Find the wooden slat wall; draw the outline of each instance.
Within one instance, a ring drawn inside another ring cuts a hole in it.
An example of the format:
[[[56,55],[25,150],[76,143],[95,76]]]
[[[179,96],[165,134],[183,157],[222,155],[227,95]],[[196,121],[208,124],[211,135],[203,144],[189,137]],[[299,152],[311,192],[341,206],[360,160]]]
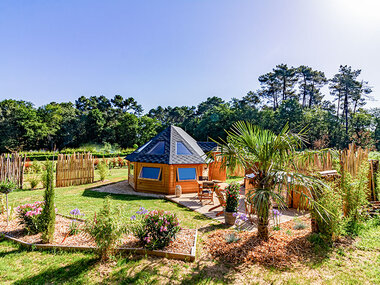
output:
[[[129,183],[136,191],[153,193],[168,194],[174,194],[176,185],[181,185],[183,193],[196,193],[198,190],[198,181],[176,181],[176,173],[178,167],[195,167],[197,172],[197,176],[201,176],[203,168],[207,165],[203,164],[189,165],[188,164],[180,165],[171,165],[151,163],[145,163],[135,162],[134,177],[129,176],[130,180]],[[160,181],[149,180],[145,179],[139,179],[138,177],[143,166],[150,167],[160,167],[161,169],[162,177]]]
[[[73,155],[69,155],[59,154],[57,159],[56,170],[56,187],[65,187],[75,185],[80,185],[94,182],[94,160],[91,153],[82,154],[78,154],[74,153]]]
[[[11,180],[16,183],[18,188],[22,190],[23,184],[24,172],[26,157],[26,155],[22,156],[17,153],[13,153],[11,154],[4,154],[0,155],[0,181],[7,179]]]
[[[354,178],[357,175],[361,165],[364,161],[368,161],[368,158],[369,150],[358,147],[353,143],[349,145],[349,148],[344,150],[340,152],[340,163],[343,171],[349,172]]]

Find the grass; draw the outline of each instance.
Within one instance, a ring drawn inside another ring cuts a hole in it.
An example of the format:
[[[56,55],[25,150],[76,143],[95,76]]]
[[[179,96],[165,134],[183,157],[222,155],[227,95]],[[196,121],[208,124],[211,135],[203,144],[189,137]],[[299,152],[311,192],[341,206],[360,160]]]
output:
[[[201,226],[209,224],[211,220],[202,215],[173,203],[166,200],[146,197],[127,195],[112,195],[105,193],[97,192],[89,190],[89,188],[123,180],[127,178],[127,169],[124,168],[120,169],[112,169],[109,176],[105,182],[98,181],[94,184],[59,188],[55,189],[56,194],[55,203],[59,213],[64,214],[68,214],[72,209],[77,208],[81,210],[85,215],[85,217],[90,217],[103,206],[103,198],[109,195],[112,200],[112,206],[122,208],[123,215],[128,218],[132,215],[141,207],[151,210],[156,209],[162,209],[168,211],[174,211],[182,222],[182,226],[188,228],[197,228]],[[37,190],[25,190],[13,192],[9,195],[9,202],[12,207],[16,207],[19,205],[44,199],[43,198],[44,190],[41,189]],[[96,172],[95,180],[99,180],[98,175]]]
[[[93,253],[26,250],[8,241],[0,240],[0,284],[44,284],[48,283],[71,284],[212,284],[244,284],[248,283],[257,284],[310,284],[314,283],[325,284],[380,284],[380,224],[374,222],[370,223],[362,230],[353,247],[340,247],[324,253],[311,256],[309,261],[292,268],[280,270],[259,265],[249,266],[240,265],[236,266],[212,260],[206,255],[201,242],[207,238],[207,234],[221,226],[199,214],[164,200],[133,196],[111,195],[113,206],[122,207],[126,216],[130,215],[141,206],[151,209],[161,208],[177,213],[184,227],[199,229],[198,257],[196,262],[189,263],[151,257],[127,255],[119,256],[112,262],[105,264],[100,263]],[[97,182],[96,184],[62,188],[56,188],[56,205],[60,213],[67,213],[76,206],[88,216],[101,207],[103,199],[106,194],[88,190],[88,188],[105,183]],[[31,202],[42,199],[43,190],[26,191],[13,192],[9,196],[10,200],[15,206],[27,202]],[[126,169],[113,169],[107,183],[114,182],[126,179]]]
[[[244,177],[236,176],[229,176],[228,174],[226,182],[227,183],[229,184],[233,182],[238,182],[244,180]]]

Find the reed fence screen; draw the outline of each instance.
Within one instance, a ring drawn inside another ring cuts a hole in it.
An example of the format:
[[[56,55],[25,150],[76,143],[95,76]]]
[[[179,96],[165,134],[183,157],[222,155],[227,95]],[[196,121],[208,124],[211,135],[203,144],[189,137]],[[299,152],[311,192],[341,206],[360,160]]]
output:
[[[74,154],[70,155],[59,154],[57,158],[56,171],[56,187],[65,187],[69,186],[86,184],[94,182],[94,173],[95,175],[94,166],[94,159],[91,153],[78,154]]]

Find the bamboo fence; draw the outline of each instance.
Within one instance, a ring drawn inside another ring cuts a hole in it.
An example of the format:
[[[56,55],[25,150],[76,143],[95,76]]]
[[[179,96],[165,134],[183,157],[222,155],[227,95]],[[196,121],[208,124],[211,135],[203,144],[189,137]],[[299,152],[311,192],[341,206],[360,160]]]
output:
[[[56,187],[65,187],[75,185],[80,185],[94,182],[94,161],[93,157],[91,153],[76,154],[69,155],[59,154],[57,159],[56,172]]]
[[[344,150],[340,152],[340,158],[341,170],[350,173],[354,178],[358,174],[360,167],[364,161],[368,161],[368,158],[369,150],[358,147],[353,143],[349,145],[349,148]]]
[[[24,170],[26,158],[26,155],[22,156],[17,153],[13,153],[11,154],[1,154],[0,157],[0,181],[4,181],[6,179],[13,181],[17,186],[20,189],[22,189],[23,185],[24,174]]]

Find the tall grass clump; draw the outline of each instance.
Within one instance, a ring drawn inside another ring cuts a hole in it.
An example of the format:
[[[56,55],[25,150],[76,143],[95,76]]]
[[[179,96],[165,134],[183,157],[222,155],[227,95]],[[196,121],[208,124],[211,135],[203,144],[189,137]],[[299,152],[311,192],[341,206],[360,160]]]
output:
[[[369,181],[368,177],[369,169],[369,165],[367,161],[362,163],[362,164],[356,177],[354,179],[348,172],[344,172],[342,176],[341,189],[344,202],[343,207],[345,215],[345,227],[348,234],[353,235],[357,235],[359,232],[361,223],[364,221],[367,214],[365,207],[368,205],[368,185]]]
[[[118,245],[121,239],[122,234],[125,232],[125,228],[121,222],[121,212],[116,210],[112,210],[111,207],[110,198],[107,196],[104,200],[103,207],[97,216],[95,213],[94,219],[87,222],[86,227],[86,232],[90,234],[93,237],[98,248],[98,254],[102,261],[105,261],[114,256]]]
[[[45,201],[45,207],[43,208],[42,215],[43,221],[44,219],[45,227],[42,236],[43,242],[48,243],[52,243],[55,229],[55,224],[56,212],[54,203],[55,197],[54,184],[53,165],[52,161],[46,164],[46,187],[44,195]]]
[[[315,190],[317,192],[315,196],[316,203],[315,207],[311,209],[311,213],[312,219],[314,219],[316,223],[315,227],[314,232],[320,234],[323,239],[328,241],[333,240],[337,237],[342,233],[343,201],[342,195],[340,193],[339,189],[339,185],[331,183],[330,187],[320,187]]]

